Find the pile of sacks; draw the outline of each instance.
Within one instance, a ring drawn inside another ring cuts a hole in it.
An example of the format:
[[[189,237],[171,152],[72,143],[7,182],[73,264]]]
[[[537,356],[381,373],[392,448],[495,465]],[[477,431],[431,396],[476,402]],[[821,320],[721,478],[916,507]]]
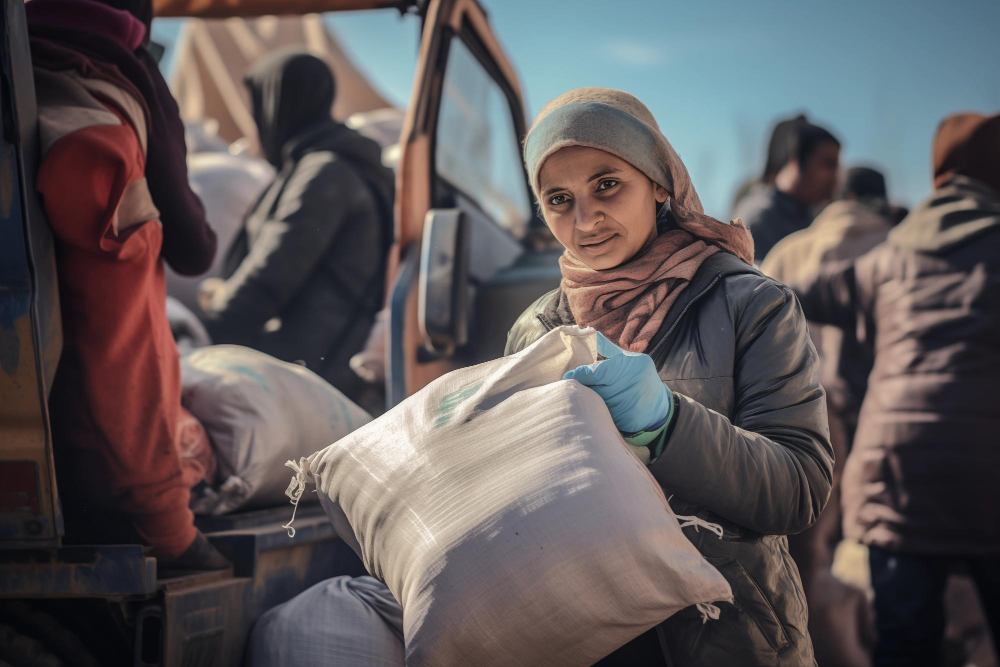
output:
[[[205,430],[214,450],[214,468],[203,476],[206,482],[192,490],[192,508],[196,514],[219,515],[237,510],[276,506],[284,502],[288,477],[280,462],[305,456],[315,451],[318,443],[333,443],[371,420],[370,415],[313,372],[301,366],[284,362],[252,349],[229,344],[201,348],[182,359],[182,404]],[[182,460],[208,468],[211,464],[204,462],[205,448],[187,445],[182,452]]]
[[[561,378],[568,369],[598,361],[595,330],[563,326],[518,354],[445,375],[379,418],[311,456],[289,464],[297,471],[288,492],[296,503],[313,487],[340,536],[359,554],[370,574],[385,586],[402,611],[402,640],[385,613],[365,613],[365,626],[347,638],[336,629],[352,620],[332,614],[322,624],[342,639],[320,646],[286,628],[298,647],[281,644],[282,618],[294,625],[286,607],[277,608],[261,619],[251,644],[252,665],[271,665],[312,655],[340,665],[369,664],[342,656],[371,654],[371,637],[389,642],[378,655],[401,657],[409,667],[440,665],[590,665],[682,609],[696,605],[707,618],[718,616],[712,602],[733,600],[728,583],[687,540],[660,487],[619,434],[601,398],[589,388]],[[358,597],[311,609],[349,615]],[[264,631],[273,641],[260,640]]]

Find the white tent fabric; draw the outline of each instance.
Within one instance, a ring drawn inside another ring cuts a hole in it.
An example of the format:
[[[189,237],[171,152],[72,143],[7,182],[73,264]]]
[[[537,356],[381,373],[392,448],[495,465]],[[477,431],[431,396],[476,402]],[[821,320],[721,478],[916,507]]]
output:
[[[337,78],[337,97],[333,111],[334,118],[345,119],[353,113],[376,110],[392,106],[353,63],[317,13],[303,16],[187,20],[177,45],[178,55],[170,84],[184,120],[194,122],[212,119],[218,122],[218,135],[229,142],[245,139],[256,149],[257,135],[251,112],[249,95],[243,83],[247,70],[262,57],[277,49],[298,47],[326,60]]]

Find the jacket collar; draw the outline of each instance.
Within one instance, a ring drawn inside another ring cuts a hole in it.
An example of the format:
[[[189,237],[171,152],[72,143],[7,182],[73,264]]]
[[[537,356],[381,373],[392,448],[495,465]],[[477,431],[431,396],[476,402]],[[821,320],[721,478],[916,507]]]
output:
[[[873,232],[884,232],[889,226],[885,210],[887,207],[884,200],[876,200],[869,202],[838,200],[825,207],[807,229],[807,233],[814,234],[840,233],[841,235],[858,234]]]
[[[986,231],[1000,226],[1000,193],[981,182],[965,176],[959,175],[954,177],[913,210],[889,235],[888,240],[893,245],[915,251],[932,253],[943,252],[968,242]]]
[[[343,124],[332,119],[314,124],[294,135],[282,146],[282,165],[295,160],[307,153],[317,150],[322,150],[328,147],[332,135],[339,134],[341,129],[346,128]]]

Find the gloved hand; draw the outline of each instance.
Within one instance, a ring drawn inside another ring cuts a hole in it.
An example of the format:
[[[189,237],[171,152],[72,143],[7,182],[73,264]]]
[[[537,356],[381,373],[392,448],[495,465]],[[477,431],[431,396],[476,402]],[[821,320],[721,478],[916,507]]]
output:
[[[635,433],[661,427],[668,420],[673,403],[671,392],[658,376],[653,360],[647,354],[624,351],[598,332],[598,353],[607,359],[590,365],[581,366],[565,373],[563,379],[575,380],[597,392],[604,400],[618,429],[626,433]]]

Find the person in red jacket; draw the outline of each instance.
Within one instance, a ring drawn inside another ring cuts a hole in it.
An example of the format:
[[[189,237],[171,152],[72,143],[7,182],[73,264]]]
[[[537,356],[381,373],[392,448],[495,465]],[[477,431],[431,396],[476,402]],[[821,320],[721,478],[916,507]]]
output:
[[[186,482],[175,443],[182,414],[179,357],[166,317],[164,265],[168,237],[187,242],[193,250],[174,264],[196,272],[214,255],[214,234],[201,216],[173,225],[161,215],[161,207],[177,206],[189,190],[186,185],[174,198],[162,194],[163,180],[154,187],[152,174],[165,172],[149,168],[153,144],[159,142],[161,157],[166,154],[161,135],[154,143],[153,134],[162,129],[152,108],[164,106],[124,73],[148,74],[138,57],[147,27],[131,13],[89,0],[35,0],[27,5],[38,108],[42,159],[35,184],[54,235],[65,346],[50,395],[50,410],[59,486],[67,519],[68,538],[89,541],[120,541],[138,538],[148,543],[163,569],[223,569],[230,564],[194,527]]]

